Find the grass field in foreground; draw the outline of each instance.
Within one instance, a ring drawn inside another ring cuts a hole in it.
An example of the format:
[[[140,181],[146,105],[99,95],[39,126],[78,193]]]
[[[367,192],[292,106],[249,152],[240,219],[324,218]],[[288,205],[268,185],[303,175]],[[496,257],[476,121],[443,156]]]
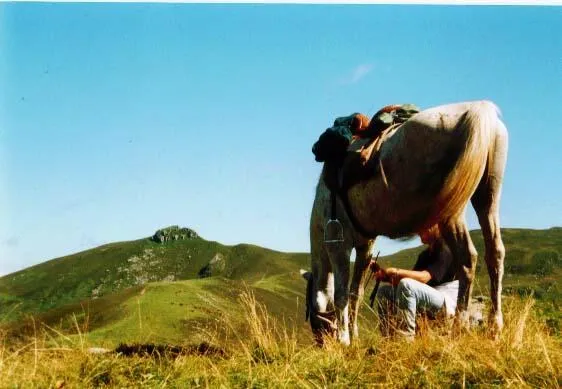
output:
[[[251,245],[226,246],[202,240],[180,241],[161,246],[147,240],[117,243],[47,262],[0,279],[0,387],[190,387],[361,387],[378,385],[386,387],[478,386],[561,387],[562,341],[559,331],[562,320],[560,280],[562,276],[562,228],[545,230],[506,229],[502,231],[507,250],[504,296],[505,330],[499,341],[492,341],[480,330],[452,337],[437,328],[425,330],[413,345],[378,337],[376,316],[364,305],[362,309],[361,339],[349,349],[329,344],[325,350],[314,347],[309,327],[304,321],[303,302],[305,283],[298,273],[299,267],[309,267],[308,255],[275,252]],[[121,341],[180,345],[185,347],[209,344],[222,352],[213,355],[184,354],[177,357],[165,355],[161,358],[110,354],[94,355],[87,352],[88,347],[116,348]],[[410,268],[420,248],[414,248],[381,259],[382,264]],[[480,257],[474,294],[487,294],[488,277]],[[226,262],[210,278],[198,279],[198,273],[221,254]],[[478,251],[483,255],[481,235],[473,230],[472,235]],[[91,299],[94,290],[104,292]]]
[[[255,299],[251,292],[245,292],[238,299],[245,316],[244,333],[231,333],[232,342],[222,343],[223,334],[208,332],[205,340],[221,351],[206,355],[199,355],[194,352],[177,355],[169,354],[124,356],[115,353],[91,354],[87,348],[92,345],[88,334],[80,334],[69,337],[43,328],[28,343],[12,344],[5,343],[0,353],[0,387],[27,388],[135,387],[174,388],[199,387],[245,387],[262,388],[295,387],[311,388],[326,387],[494,387],[498,386],[556,388],[562,384],[562,343],[561,338],[549,335],[541,321],[535,317],[532,299],[508,299],[505,308],[505,329],[499,341],[490,339],[484,331],[474,331],[452,336],[442,329],[426,327],[412,344],[380,337],[375,324],[362,326],[362,338],[350,348],[330,343],[323,349],[313,346],[311,340],[300,340],[293,330],[276,320]],[[231,319],[229,311],[225,310],[219,319],[227,328]]]

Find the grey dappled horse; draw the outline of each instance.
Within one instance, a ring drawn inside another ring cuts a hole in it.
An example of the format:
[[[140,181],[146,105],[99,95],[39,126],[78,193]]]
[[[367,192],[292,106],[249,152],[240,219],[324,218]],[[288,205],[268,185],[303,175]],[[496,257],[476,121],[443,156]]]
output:
[[[401,126],[385,134],[375,164],[365,164],[353,157],[355,153],[336,149],[334,154],[346,154],[344,174],[357,173],[361,178],[345,190],[348,206],[344,205],[341,195],[336,197],[335,204],[336,213],[343,226],[344,240],[337,244],[324,244],[325,226],[331,216],[332,198],[328,183],[334,171],[341,172],[340,163],[327,158],[324,163],[322,174],[317,185],[310,223],[311,255],[311,271],[303,274],[307,281],[307,313],[314,333],[320,343],[324,334],[334,334],[342,344],[350,344],[352,336],[358,336],[357,318],[359,302],[363,296],[365,276],[375,238],[380,235],[397,238],[415,235],[437,223],[458,264],[457,276],[460,284],[456,316],[460,323],[468,323],[468,309],[477,258],[477,253],[469,235],[465,218],[466,206],[470,200],[476,212],[485,242],[485,258],[490,279],[492,308],[489,321],[498,332],[503,326],[501,295],[505,251],[500,232],[499,209],[501,189],[507,155],[508,137],[506,128],[500,119],[497,107],[488,100],[445,105],[421,111]],[[315,151],[325,148],[344,147],[339,143],[331,144],[330,136],[321,136],[315,147]],[[356,261],[351,275],[350,256],[353,247],[356,251]]]

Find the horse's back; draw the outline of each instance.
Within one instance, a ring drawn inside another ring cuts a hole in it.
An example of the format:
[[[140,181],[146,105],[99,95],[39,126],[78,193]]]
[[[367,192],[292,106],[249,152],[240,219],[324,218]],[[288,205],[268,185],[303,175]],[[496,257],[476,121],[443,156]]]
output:
[[[405,123],[386,140],[381,148],[380,159],[389,191],[387,198],[389,209],[394,209],[393,220],[403,219],[412,221],[404,223],[414,228],[419,224],[425,224],[425,220],[432,220],[439,217],[440,212],[449,208],[462,208],[461,203],[466,203],[475,189],[483,173],[488,151],[496,126],[490,120],[497,120],[497,108],[491,102],[466,102],[440,106],[425,110],[417,114]],[[469,177],[470,183],[464,182],[462,176]],[[474,146],[478,147],[478,152],[474,153]]]
[[[465,102],[443,105],[425,110],[415,115],[405,123],[382,144],[380,156],[388,179],[397,190],[419,194],[425,188],[431,187],[431,182],[443,180],[464,150],[464,134],[460,134],[461,126],[458,125],[468,111],[487,102]]]

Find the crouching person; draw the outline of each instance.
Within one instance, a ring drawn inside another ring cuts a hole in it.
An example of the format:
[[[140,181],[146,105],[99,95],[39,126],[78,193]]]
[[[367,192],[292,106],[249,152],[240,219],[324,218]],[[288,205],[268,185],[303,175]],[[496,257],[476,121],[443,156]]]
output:
[[[410,270],[389,267],[385,269],[372,262],[371,267],[376,273],[376,279],[387,283],[380,286],[377,296],[377,303],[381,330],[384,336],[396,334],[402,336],[410,341],[414,339],[416,328],[416,314],[422,312],[433,318],[443,313],[448,316],[453,316],[455,312],[459,285],[455,278],[456,270],[450,250],[440,236],[437,226],[419,235],[422,242],[428,246],[419,256],[414,268]]]

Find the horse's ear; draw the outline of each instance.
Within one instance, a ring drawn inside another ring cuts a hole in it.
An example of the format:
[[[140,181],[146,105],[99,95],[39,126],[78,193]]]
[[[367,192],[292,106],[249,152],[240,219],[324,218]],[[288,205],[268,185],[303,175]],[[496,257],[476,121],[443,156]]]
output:
[[[300,273],[303,278],[309,282],[312,277],[312,273],[309,271],[305,271],[307,270],[300,269]]]
[[[364,131],[368,126],[370,121],[369,118],[364,115],[360,113],[356,113],[353,117],[351,123],[350,128],[353,134]]]

